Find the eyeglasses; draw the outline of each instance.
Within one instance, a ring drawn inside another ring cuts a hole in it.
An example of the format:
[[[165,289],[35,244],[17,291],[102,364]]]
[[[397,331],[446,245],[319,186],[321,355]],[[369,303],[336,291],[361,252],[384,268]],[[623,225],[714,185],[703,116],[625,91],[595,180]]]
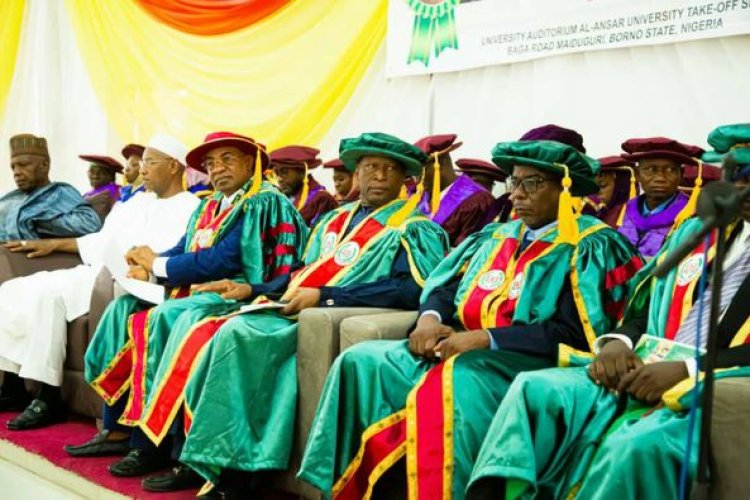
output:
[[[143,160],[139,161],[138,164],[141,168],[150,168],[157,164],[165,162],[172,160],[168,158],[156,158],[158,159],[153,159]]]
[[[531,176],[518,179],[520,178],[514,177],[510,177],[506,183],[509,192],[512,193],[520,186],[526,194],[533,194],[538,191],[542,183],[547,182],[554,181],[554,179],[546,178],[539,176]]]
[[[639,167],[639,170],[642,175],[646,177],[653,177],[659,174],[668,177],[676,177],[680,174],[681,170],[680,166],[672,165],[660,166],[646,165],[648,166]]]
[[[209,158],[204,160],[201,165],[206,171],[210,171],[217,167],[220,164],[226,167],[232,167],[237,165],[240,160],[240,156],[231,153],[227,153],[215,158]]]
[[[400,167],[396,165],[392,164],[387,164],[383,165],[370,163],[360,165],[360,167],[366,175],[372,175],[376,172],[384,172],[388,176],[394,175],[396,173],[401,171]]]

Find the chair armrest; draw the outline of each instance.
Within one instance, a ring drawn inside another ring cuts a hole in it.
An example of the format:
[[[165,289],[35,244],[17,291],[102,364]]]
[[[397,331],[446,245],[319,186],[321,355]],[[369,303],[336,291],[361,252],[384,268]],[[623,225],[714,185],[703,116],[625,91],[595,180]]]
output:
[[[28,258],[26,253],[14,253],[3,247],[0,247],[0,283],[14,278],[26,276],[42,271],[52,271],[61,269],[72,268],[83,263],[78,254],[56,252],[47,256],[31,259]]]
[[[303,444],[307,438],[327,375],[333,361],[339,353],[339,328],[342,321],[348,317],[382,313],[391,310],[379,308],[313,308],[304,310],[300,314],[298,323],[297,372],[299,390],[297,426],[297,436]]]
[[[106,267],[102,267],[101,271],[97,275],[91,295],[88,320],[88,336],[87,341],[90,341],[94,334],[98,324],[106,308],[114,299],[114,282],[111,274]]]
[[[398,340],[406,338],[408,332],[414,325],[419,314],[415,311],[402,311],[364,316],[357,316],[348,318],[343,321],[340,328],[341,332],[340,347],[341,352],[357,343],[370,340]]]
[[[750,469],[750,457],[747,451],[750,447],[750,421],[747,417],[750,412],[750,377],[729,377],[716,381],[714,399],[712,427],[712,451],[715,477],[712,482],[712,498],[721,499],[743,498],[750,488],[750,477],[747,473]]]

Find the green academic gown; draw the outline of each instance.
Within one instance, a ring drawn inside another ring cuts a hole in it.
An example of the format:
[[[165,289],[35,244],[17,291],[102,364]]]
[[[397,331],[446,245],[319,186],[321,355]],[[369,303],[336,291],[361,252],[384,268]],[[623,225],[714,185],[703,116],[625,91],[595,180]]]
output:
[[[308,441],[299,477],[324,492],[338,498],[357,498],[368,495],[384,472],[405,456],[410,497],[461,497],[485,432],[512,379],[521,371],[552,367],[556,361],[509,351],[482,350],[465,353],[437,365],[410,354],[407,341],[376,341],[359,344],[340,354],[329,373]],[[551,317],[566,280],[570,282],[583,329],[589,343],[615,325],[625,296],[624,279],[640,265],[632,247],[612,229],[587,215],[577,220],[581,239],[577,245],[559,242],[556,227],[517,254],[524,228],[522,221],[489,225],[481,232],[469,237],[447,257],[429,277],[421,300],[457,277],[461,280],[455,297],[456,319],[466,330],[542,322]],[[574,350],[566,350],[567,358]]]
[[[181,287],[173,291],[170,299],[155,307],[151,307],[128,294],[108,305],[85,356],[87,380],[107,404],[113,405],[125,392],[129,392],[128,403],[119,423],[132,426],[138,425],[153,378],[173,326],[181,315],[187,313],[193,321],[225,310],[236,302],[227,301],[214,293],[202,293],[190,295],[189,287]],[[288,271],[303,252],[307,231],[304,222],[289,201],[273,186],[264,182],[257,194],[244,197],[230,209],[218,213],[217,209],[221,200],[220,193],[203,200],[191,219],[186,236],[186,252],[199,251],[218,243],[235,223],[242,224],[241,248],[243,272],[235,276],[234,280],[259,283]]]
[[[212,317],[196,325],[194,319],[182,317],[175,325],[159,367],[140,427],[155,443],[162,441],[179,410],[184,408],[186,439],[180,460],[209,480],[215,481],[223,468],[242,470],[283,469],[287,466],[291,449],[297,393],[296,359],[297,319],[269,311],[263,311],[231,317]],[[429,273],[444,256],[448,248],[447,236],[441,228],[415,211],[404,221],[394,225],[393,217],[405,203],[398,200],[376,210],[347,232],[349,221],[359,207],[359,203],[349,204],[324,215],[314,228],[304,255],[304,267],[293,275],[288,290],[297,287],[341,286],[372,283],[389,277],[396,256],[401,248],[407,251],[412,277],[421,286]]]
[[[648,408],[625,397],[618,397],[590,380],[586,366],[554,369],[524,374],[516,379],[494,417],[471,475],[469,492],[475,492],[497,483],[496,478],[506,479],[506,497],[530,498],[541,495],[559,498],[579,494],[581,498],[676,498],[679,469],[684,453],[687,435],[686,414],[674,411],[690,400],[685,393],[687,381],[665,394],[664,399],[671,408],[662,409],[645,418],[641,418]],[[692,306],[693,292],[698,283],[703,266],[703,244],[664,278],[650,278],[653,267],[669,252],[678,246],[700,227],[700,220],[689,220],[669,238],[660,254],[641,270],[634,280],[636,288],[625,316],[648,307],[647,334],[658,337],[672,338]],[[581,356],[579,364],[590,362]]]

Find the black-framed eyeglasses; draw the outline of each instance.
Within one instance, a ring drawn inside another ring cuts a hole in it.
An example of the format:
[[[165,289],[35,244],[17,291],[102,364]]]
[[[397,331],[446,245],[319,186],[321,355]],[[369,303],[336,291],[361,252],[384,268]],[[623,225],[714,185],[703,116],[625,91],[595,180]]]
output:
[[[232,167],[237,165],[240,160],[240,156],[230,153],[226,153],[216,158],[209,158],[205,159],[202,163],[203,168],[207,171],[212,170],[220,164],[226,167]]]
[[[544,182],[548,182],[555,181],[555,179],[547,178],[540,176],[531,176],[523,178],[511,177],[505,182],[509,192],[513,192],[520,186],[526,194],[532,194],[536,193]]]

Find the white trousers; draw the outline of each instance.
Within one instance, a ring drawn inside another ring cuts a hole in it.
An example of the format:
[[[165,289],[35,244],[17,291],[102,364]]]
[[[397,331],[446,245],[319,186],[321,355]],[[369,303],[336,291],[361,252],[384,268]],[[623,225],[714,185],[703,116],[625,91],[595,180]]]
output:
[[[10,280],[0,285],[0,370],[16,373],[22,378],[34,380],[55,386],[62,384],[63,366],[66,354],[67,326],[68,322],[88,312],[91,294],[99,269],[84,264],[74,268],[49,272],[44,271],[25,277]]]

